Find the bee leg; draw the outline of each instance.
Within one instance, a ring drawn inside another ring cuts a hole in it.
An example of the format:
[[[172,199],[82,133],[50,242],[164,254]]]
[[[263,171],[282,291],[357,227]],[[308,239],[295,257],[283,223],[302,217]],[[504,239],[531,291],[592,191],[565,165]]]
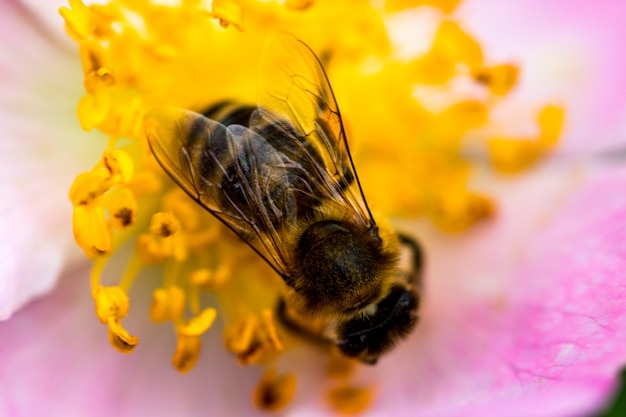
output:
[[[320,329],[315,329],[306,326],[304,317],[298,317],[294,309],[289,307],[283,297],[280,297],[277,304],[276,313],[282,324],[289,330],[305,338],[310,342],[321,345],[331,345],[335,343],[323,335],[323,331]]]
[[[409,283],[413,284],[418,288],[420,288],[422,284],[422,274],[424,261],[423,258],[423,252],[419,244],[411,237],[403,233],[397,233],[398,238],[401,244],[407,247],[411,251],[412,255],[412,268],[408,275],[408,279]]]

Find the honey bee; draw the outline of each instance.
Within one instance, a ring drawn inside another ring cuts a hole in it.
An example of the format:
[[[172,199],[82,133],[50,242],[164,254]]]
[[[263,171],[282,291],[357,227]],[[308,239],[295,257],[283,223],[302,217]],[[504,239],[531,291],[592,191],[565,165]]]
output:
[[[156,108],[145,118],[145,130],[151,150],[164,170],[193,199],[236,233],[281,276],[286,285],[285,294],[278,304],[278,314],[285,326],[300,333],[334,345],[346,356],[371,364],[412,331],[417,323],[422,259],[419,245],[407,236],[394,233],[388,226],[376,223],[366,202],[351,156],[338,106],[321,62],[306,44],[286,32],[276,32],[270,36],[261,61],[260,94],[258,106],[242,106],[227,102],[217,103],[202,114],[175,108]],[[400,245],[407,247],[412,255],[411,267],[405,272],[399,269]]]

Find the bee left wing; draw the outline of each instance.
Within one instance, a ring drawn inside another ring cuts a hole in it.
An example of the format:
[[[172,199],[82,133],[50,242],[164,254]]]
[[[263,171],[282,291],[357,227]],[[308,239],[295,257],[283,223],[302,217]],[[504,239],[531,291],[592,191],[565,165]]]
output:
[[[284,278],[289,278],[287,246],[284,235],[280,230],[287,224],[294,224],[296,214],[295,189],[286,179],[290,172],[299,167],[291,166],[288,160],[261,136],[246,127],[238,125],[227,126],[194,112],[176,108],[163,107],[151,110],[144,119],[144,127],[150,147],[158,162],[173,180],[193,199],[234,231],[260,255]]]
[[[261,64],[260,79],[260,93],[258,109],[251,118],[250,128],[267,137],[268,128],[275,130],[275,126],[283,126],[279,130],[284,142],[289,142],[300,149],[297,153],[308,158],[310,167],[314,167],[316,172],[309,173],[319,189],[323,190],[324,196],[319,196],[316,205],[322,201],[334,203],[340,211],[352,213],[352,221],[368,227],[374,226],[375,222],[368,207],[352,161],[341,116],[331,86],[321,63],[312,50],[304,43],[287,32],[275,31],[268,38]]]

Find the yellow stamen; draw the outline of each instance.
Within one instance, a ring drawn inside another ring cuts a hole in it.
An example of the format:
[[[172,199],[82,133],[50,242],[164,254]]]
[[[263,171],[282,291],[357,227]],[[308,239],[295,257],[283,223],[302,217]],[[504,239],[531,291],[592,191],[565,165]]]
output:
[[[106,59],[105,57],[106,53],[105,50],[100,43],[94,40],[87,40],[79,43],[79,51],[84,75],[96,72],[102,68],[103,63]]]
[[[101,90],[111,86],[115,83],[115,78],[113,73],[111,69],[105,67],[101,67],[94,71],[91,71],[85,75],[85,88],[87,92],[94,94]]]
[[[137,212],[137,202],[133,192],[127,188],[122,188],[112,198],[109,208],[109,212],[111,216],[111,222],[114,228],[119,229],[124,229],[135,223]]]
[[[76,243],[82,248],[86,250],[94,249],[100,253],[106,253],[111,249],[112,235],[110,224],[104,219],[104,210],[98,206],[78,206],[74,208],[73,217],[73,230]]]
[[[269,309],[263,309],[262,314],[268,338],[271,344],[276,351],[280,351],[284,349],[284,345],[280,337],[279,337],[274,317],[273,311]]]
[[[348,386],[340,386],[329,391],[328,396],[329,401],[336,410],[344,414],[358,414],[366,410],[370,405],[373,399],[373,394],[371,389]]]
[[[450,13],[457,7],[461,0],[386,0],[385,3],[385,10],[389,12],[394,12],[403,10],[413,8],[417,6],[429,6],[436,7],[440,9],[446,13]]]
[[[255,331],[258,326],[258,321],[255,315],[250,314],[238,320],[226,328],[224,334],[224,340],[229,351],[236,354],[241,354],[252,349],[254,341]]]
[[[118,286],[127,293],[134,282],[137,276],[141,270],[145,265],[141,261],[137,254],[133,254],[132,258],[130,259],[125,268],[121,278],[119,282]]]
[[[107,287],[99,286],[92,291],[92,295],[95,301],[96,315],[103,324],[107,324],[110,318],[114,318],[120,320],[127,315],[129,307],[129,299],[126,293],[119,287]]]
[[[487,119],[488,111],[485,104],[476,100],[465,100],[456,103],[446,109],[439,115],[440,123],[440,128],[443,133],[449,133],[453,136],[460,137],[463,133],[470,129],[483,125]]]
[[[266,309],[261,313],[264,321],[260,321],[256,315],[252,314],[248,314],[240,318],[227,326],[224,332],[224,339],[228,350],[237,356],[239,363],[244,364],[259,363],[272,356],[283,349],[284,345],[278,333],[271,310]]]
[[[494,168],[503,173],[511,174],[518,173],[530,167],[538,160],[541,151],[539,142],[535,140],[506,138],[499,137],[490,140],[488,143],[488,150],[491,162]]]
[[[225,28],[232,24],[239,30],[243,30],[243,9],[240,3],[233,0],[213,0],[212,7],[212,13],[219,21],[221,26]]]
[[[167,238],[176,234],[180,232],[180,224],[176,218],[171,212],[164,213],[156,213],[153,215],[150,227],[150,232],[157,236],[159,236],[163,238]]]
[[[440,193],[434,207],[431,217],[438,227],[447,232],[456,233],[464,231],[477,222],[493,216],[494,206],[491,200],[487,196],[469,192],[463,188],[451,188]]]
[[[150,233],[145,233],[139,236],[137,240],[137,251],[142,261],[148,264],[156,264],[161,263],[170,258],[180,262],[186,259],[187,253],[187,247],[181,229],[180,223],[171,212],[164,213],[160,212],[153,214],[150,226]]]
[[[200,286],[204,287],[209,285],[213,281],[214,273],[210,270],[206,268],[202,268],[192,272],[189,278],[190,283],[196,286]]]
[[[80,123],[83,130],[90,131],[104,121],[108,114],[111,106],[111,100],[108,90],[103,89],[99,89],[94,93],[89,93],[82,97],[78,103],[77,114]]]
[[[96,199],[100,197],[112,187],[113,183],[108,172],[100,169],[95,170],[79,174],[74,181],[69,193],[70,200],[74,206],[81,206],[93,203]]]
[[[553,147],[557,143],[559,138],[561,135],[564,123],[565,115],[564,108],[554,105],[546,105],[540,112],[538,119],[540,129],[539,144],[544,149]]]
[[[162,240],[151,234],[144,233],[138,237],[136,244],[136,250],[140,258],[145,264],[150,265],[163,263],[168,258],[169,254],[162,246]]]
[[[191,319],[182,325],[178,327],[179,334],[187,336],[199,336],[206,332],[212,325],[216,318],[217,312],[214,308],[208,308],[204,310],[199,315]]]
[[[416,81],[429,85],[439,85],[448,82],[456,73],[456,63],[452,61],[447,57],[436,51],[432,51],[427,54],[414,60],[412,64],[411,71]]]
[[[172,321],[176,322],[182,320],[185,309],[185,302],[186,298],[185,293],[180,287],[174,285],[169,287],[156,289],[153,293],[153,302],[150,311],[150,317],[154,322],[159,323],[166,321]]]
[[[114,348],[120,352],[125,354],[130,353],[134,350],[139,341],[138,337],[130,335],[127,330],[123,328],[120,321],[112,317],[110,317],[108,321],[108,335],[109,341]]]
[[[88,7],[84,5],[81,0],[69,0],[70,8],[60,7],[59,12],[66,22],[66,27],[70,35],[75,39],[80,40],[88,38],[93,32],[96,26],[95,22]]]
[[[191,370],[197,362],[201,351],[202,344],[200,338],[196,336],[190,336],[179,334],[178,336],[176,350],[173,356],[172,361],[173,366],[181,373],[185,373]]]
[[[315,2],[315,0],[285,0],[284,5],[287,9],[301,11],[305,10],[311,7]]]
[[[519,69],[516,65],[510,64],[502,64],[490,67],[486,67],[475,70],[472,75],[479,82],[487,86],[494,96],[502,96],[510,92],[511,89],[516,85],[519,74]]]
[[[129,300],[127,294],[119,287],[105,287],[99,286],[93,290],[92,294],[95,302],[96,311],[96,315],[103,324],[107,324],[109,329],[109,341],[114,348],[123,353],[130,353],[138,343],[138,338],[129,334],[122,326],[121,321],[128,313],[129,305]]]
[[[440,85],[447,82],[457,74],[459,64],[465,65],[470,69],[476,69],[481,67],[483,60],[483,54],[480,45],[456,23],[446,19],[440,26],[430,50],[427,54],[416,59],[409,65],[410,71],[417,82],[424,84]]]
[[[436,35],[432,48],[433,52],[445,57],[454,62],[466,64],[470,69],[479,68],[483,62],[483,53],[480,44],[465,31],[457,23],[450,20],[446,20],[441,24]]]
[[[265,372],[263,376],[257,385],[253,395],[253,402],[259,408],[264,411],[270,411],[274,412],[279,411],[288,405],[295,395],[297,384],[296,376],[290,373],[280,376],[276,370],[272,369]]]
[[[106,151],[103,156],[103,161],[105,166],[109,171],[112,177],[116,179],[118,183],[127,184],[132,178],[134,171],[134,166],[130,157],[126,152],[119,150],[114,150],[110,151]]]
[[[182,227],[187,231],[196,231],[201,224],[202,214],[198,209],[197,204],[193,201],[179,188],[175,188],[165,195],[163,201],[164,208],[172,213],[175,219],[179,219]]]
[[[330,357],[327,369],[327,373],[331,378],[343,380],[349,378],[354,372],[358,363],[353,359],[347,358],[343,355],[337,351],[333,349],[332,354]]]
[[[141,171],[137,171],[128,185],[129,189],[133,191],[137,195],[152,195],[158,193],[161,189],[163,185],[161,179],[154,170],[146,167],[140,167]]]

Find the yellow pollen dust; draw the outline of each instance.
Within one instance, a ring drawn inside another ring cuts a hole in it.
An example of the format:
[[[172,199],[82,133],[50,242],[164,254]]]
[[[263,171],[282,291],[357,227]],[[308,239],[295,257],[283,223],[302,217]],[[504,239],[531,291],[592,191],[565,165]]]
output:
[[[557,145],[565,119],[565,108],[550,104],[536,110],[537,136],[513,138],[492,127],[492,112],[515,90],[522,67],[510,62],[492,62],[480,43],[453,15],[461,0],[396,0],[384,2],[384,13],[378,2],[326,2],[311,0],[245,0],[181,1],[174,5],[125,0],[86,5],[80,0],[69,0],[69,6],[60,9],[68,35],[77,43],[83,74],[84,95],[77,104],[76,115],[83,129],[103,133],[102,156],[88,172],[78,173],[69,191],[75,242],[93,262],[91,288],[97,317],[107,328],[110,345],[124,354],[133,351],[142,328],[126,330],[121,321],[131,312],[129,291],[140,292],[139,280],[149,283],[152,301],[148,316],[154,325],[171,325],[178,340],[170,361],[180,373],[191,371],[201,356],[203,337],[216,337],[220,327],[226,350],[241,364],[271,366],[281,353],[292,347],[273,311],[287,287],[256,254],[169,179],[151,153],[143,128],[144,115],[156,106],[173,106],[201,112],[223,99],[253,105],[257,96],[257,70],[266,36],[276,27],[292,32],[312,47],[323,60],[342,112],[353,157],[369,206],[383,217],[426,218],[445,233],[460,233],[494,217],[498,207],[491,197],[470,185],[476,166],[463,150],[468,138],[480,141],[493,170],[510,174],[528,171]],[[396,58],[385,24],[398,12],[421,6],[440,8],[437,29],[426,52],[404,59]],[[373,390],[348,386],[346,379],[359,369],[353,361],[332,357],[328,377],[344,385],[329,392],[330,403],[343,414],[363,411],[373,400]],[[252,399],[259,409],[274,411],[284,408],[295,396],[296,376],[268,370],[259,383]],[[471,96],[455,87],[461,81],[472,83],[482,94]],[[321,321],[303,327],[325,326]]]

